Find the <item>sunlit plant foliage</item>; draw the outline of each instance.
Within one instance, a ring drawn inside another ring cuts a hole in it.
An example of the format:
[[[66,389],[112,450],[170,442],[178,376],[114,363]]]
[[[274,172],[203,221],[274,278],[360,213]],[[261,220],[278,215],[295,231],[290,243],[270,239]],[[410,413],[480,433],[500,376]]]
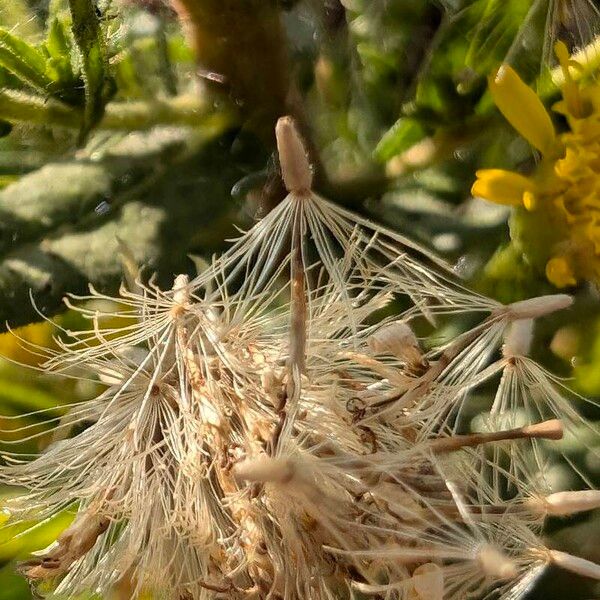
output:
[[[9,331],[0,337],[2,523],[0,545],[7,595],[176,598],[475,600],[556,597],[588,598],[599,590],[599,484],[598,211],[600,204],[600,13],[592,0],[286,1],[240,0],[0,0],[0,317]]]

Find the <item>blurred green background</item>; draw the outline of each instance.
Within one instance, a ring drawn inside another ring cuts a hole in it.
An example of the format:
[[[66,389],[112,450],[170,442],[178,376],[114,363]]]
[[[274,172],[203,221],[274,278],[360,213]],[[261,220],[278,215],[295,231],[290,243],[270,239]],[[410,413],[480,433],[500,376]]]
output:
[[[107,293],[117,290],[123,270],[119,239],[126,244],[128,256],[168,286],[176,272],[195,273],[194,259],[221,250],[237,226],[247,226],[281,199],[283,192],[277,173],[273,128],[278,115],[294,114],[309,142],[319,192],[414,239],[443,255],[472,286],[505,302],[556,291],[541,273],[511,243],[508,222],[510,209],[470,197],[477,168],[505,168],[531,173],[539,158],[495,108],[487,88],[487,76],[506,59],[550,106],[561,96],[548,74],[553,67],[552,43],[560,38],[572,49],[592,43],[600,31],[600,18],[592,0],[155,0],[0,0],[0,322],[19,328],[24,338],[46,347],[59,332],[51,323],[28,325],[47,315],[63,328],[86,327],[75,314],[63,311],[62,298],[67,293],[84,293],[89,282]],[[535,356],[581,394],[600,400],[600,310],[596,282],[584,282],[568,291],[576,296],[575,309],[545,321],[536,334]],[[61,417],[56,405],[93,396],[92,384],[66,383],[13,363],[37,365],[39,358],[25,351],[11,334],[3,334],[0,345],[0,414],[11,416],[47,408],[46,419]],[[16,538],[14,528],[0,529],[0,600],[31,597],[28,585],[15,571],[15,561],[51,543],[69,518],[64,516]],[[600,514],[551,522],[547,532],[555,546],[600,562]],[[574,576],[549,572],[532,593],[530,599],[600,599],[600,588]],[[560,442],[564,452],[592,479],[600,484],[600,463],[587,448],[599,439],[589,430]],[[9,431],[34,422],[43,430],[45,418],[24,416],[19,421],[0,419],[3,450],[19,435]],[[551,475],[560,486],[577,486],[571,471],[556,458]],[[484,412],[491,398],[477,398],[475,406]],[[41,449],[25,442],[17,447],[25,453]],[[585,416],[598,424],[600,414],[589,409]],[[590,58],[588,74],[592,80],[598,65]],[[565,123],[556,116],[555,127],[565,129]]]

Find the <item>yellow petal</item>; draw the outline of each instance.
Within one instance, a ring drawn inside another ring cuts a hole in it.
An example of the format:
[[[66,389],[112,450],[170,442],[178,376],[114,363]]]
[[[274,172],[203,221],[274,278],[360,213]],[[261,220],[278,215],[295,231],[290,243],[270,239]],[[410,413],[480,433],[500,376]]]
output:
[[[523,195],[527,192],[533,193],[534,186],[531,181],[525,177],[516,173],[499,169],[485,169],[476,171],[477,179],[473,185],[471,190],[473,196],[483,198],[498,204],[513,206],[521,206],[523,203]]]
[[[550,259],[546,265],[546,276],[550,282],[559,288],[562,288],[575,285],[577,282],[572,269],[567,259],[561,256]]]
[[[504,116],[517,131],[533,146],[545,155],[554,153],[557,147],[555,132],[551,119],[543,104],[534,91],[523,82],[515,71],[509,65],[502,65],[495,74],[489,80],[489,88],[495,103]]]
[[[589,115],[593,109],[590,104],[585,102],[580,93],[578,85],[573,79],[570,72],[570,68],[574,64],[570,59],[569,52],[566,46],[562,41],[558,41],[555,45],[554,49],[562,70],[564,79],[562,86],[562,92],[569,114],[576,118],[583,118]]]

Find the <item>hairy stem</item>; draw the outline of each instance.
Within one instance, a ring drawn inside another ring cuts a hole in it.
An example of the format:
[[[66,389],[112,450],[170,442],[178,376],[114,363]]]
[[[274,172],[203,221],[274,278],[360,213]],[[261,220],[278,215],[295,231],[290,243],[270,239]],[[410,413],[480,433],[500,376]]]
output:
[[[159,125],[197,126],[206,123],[206,119],[220,119],[212,113],[211,106],[203,99],[189,94],[166,99],[157,99],[151,102],[110,103],[106,108],[105,115],[98,125],[98,129],[131,131],[146,130]],[[0,118],[13,123],[23,122],[36,125],[55,126],[80,130],[84,117],[83,111],[68,106],[58,101],[10,90],[1,90],[0,95]]]

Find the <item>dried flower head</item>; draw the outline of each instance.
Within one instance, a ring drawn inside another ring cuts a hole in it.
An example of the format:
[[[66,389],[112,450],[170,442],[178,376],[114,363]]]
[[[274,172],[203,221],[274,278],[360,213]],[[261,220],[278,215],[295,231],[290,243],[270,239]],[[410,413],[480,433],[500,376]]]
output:
[[[538,535],[545,516],[590,510],[599,504],[592,489],[577,496],[547,487],[544,477],[533,476],[506,501],[497,480],[519,481],[519,474],[543,468],[543,461],[527,461],[527,455],[545,451],[535,440],[557,440],[575,417],[559,383],[527,357],[533,320],[571,305],[568,295],[547,296],[505,306],[469,291],[436,258],[414,244],[319,197],[312,190],[312,174],[301,139],[290,117],[279,121],[277,132],[287,198],[192,281],[180,274],[168,292],[137,280],[121,293],[114,317],[123,325],[103,328],[101,314],[72,301],[92,323],[91,329],[58,341],[58,351],[33,347],[42,357],[41,368],[64,377],[94,377],[105,389],[93,400],[72,406],[68,418],[53,422],[56,440],[34,458],[5,452],[0,478],[21,492],[6,504],[13,522],[29,523],[71,510],[76,518],[54,544],[22,564],[21,570],[32,582],[53,580],[55,593],[72,597],[87,590],[105,594],[126,579],[135,595],[145,591],[174,599],[253,598],[313,599],[354,598],[356,593],[414,600],[462,600],[467,597],[520,598],[549,563],[600,579],[596,564],[546,548]],[[471,390],[501,372],[503,379],[492,412],[528,403],[531,392],[542,407],[525,423],[500,422],[497,430],[458,435],[461,409]],[[417,323],[468,312],[481,321],[451,341],[421,340],[415,333]],[[399,295],[411,306],[398,317],[381,317],[381,309]],[[485,453],[490,448],[508,452],[516,466],[509,469]],[[25,438],[41,435],[24,428]]]

